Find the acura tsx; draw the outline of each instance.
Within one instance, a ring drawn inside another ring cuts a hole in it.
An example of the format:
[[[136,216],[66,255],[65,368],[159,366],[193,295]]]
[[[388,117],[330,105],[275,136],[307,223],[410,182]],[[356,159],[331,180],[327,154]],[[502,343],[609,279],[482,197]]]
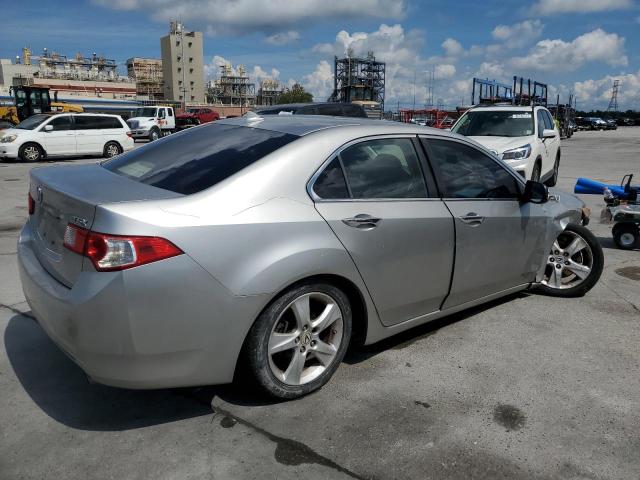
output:
[[[583,295],[597,282],[603,267],[602,249],[585,225],[585,205],[573,196],[524,179],[484,147],[459,135],[425,127],[364,119],[311,116],[248,116],[191,128],[100,163],[32,169],[28,196],[29,215],[18,242],[19,270],[26,299],[42,328],[96,383],[136,389],[205,385],[231,382],[239,364],[264,391],[278,398],[295,398],[320,388],[336,371],[350,343],[369,344],[431,320],[531,287],[546,294],[566,297]]]

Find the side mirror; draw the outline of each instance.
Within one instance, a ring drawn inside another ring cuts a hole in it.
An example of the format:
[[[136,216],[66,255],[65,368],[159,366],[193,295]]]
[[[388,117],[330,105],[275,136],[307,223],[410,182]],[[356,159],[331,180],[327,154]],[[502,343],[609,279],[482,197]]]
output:
[[[542,183],[530,180],[529,179],[526,183],[524,191],[521,197],[522,203],[529,203],[540,204],[548,202],[548,196],[549,196],[547,187]]]
[[[53,131],[54,129],[55,128],[51,125],[45,125],[44,127],[44,131],[47,132]]]
[[[555,130],[551,129],[544,129],[543,132],[543,138],[555,138],[556,135]]]

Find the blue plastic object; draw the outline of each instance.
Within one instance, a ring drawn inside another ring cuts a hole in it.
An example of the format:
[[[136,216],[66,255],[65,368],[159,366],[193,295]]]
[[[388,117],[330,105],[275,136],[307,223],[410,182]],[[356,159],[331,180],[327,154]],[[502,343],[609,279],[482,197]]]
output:
[[[606,184],[585,178],[578,178],[574,189],[574,193],[581,194],[586,194],[603,195],[606,187],[618,198],[627,200],[632,199],[640,186],[631,186],[630,191],[625,192],[625,187],[618,185],[612,185]]]

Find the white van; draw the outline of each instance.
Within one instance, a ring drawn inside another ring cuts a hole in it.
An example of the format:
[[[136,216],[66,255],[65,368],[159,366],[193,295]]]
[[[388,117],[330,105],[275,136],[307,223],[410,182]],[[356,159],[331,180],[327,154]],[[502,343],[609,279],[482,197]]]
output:
[[[40,114],[29,117],[15,127],[3,131],[0,135],[0,158],[17,159],[35,162],[46,158],[62,156],[86,156],[99,155],[109,158],[131,149],[135,146],[129,128],[119,115],[97,114],[81,114],[62,113],[58,114]]]

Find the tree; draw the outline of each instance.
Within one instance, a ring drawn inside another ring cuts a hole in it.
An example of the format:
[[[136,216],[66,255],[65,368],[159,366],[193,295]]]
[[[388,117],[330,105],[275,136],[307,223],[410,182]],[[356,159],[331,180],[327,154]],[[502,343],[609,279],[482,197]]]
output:
[[[297,83],[290,88],[286,88],[279,98],[278,101],[279,104],[300,103],[308,103],[313,101],[313,95],[305,90],[303,86]]]

